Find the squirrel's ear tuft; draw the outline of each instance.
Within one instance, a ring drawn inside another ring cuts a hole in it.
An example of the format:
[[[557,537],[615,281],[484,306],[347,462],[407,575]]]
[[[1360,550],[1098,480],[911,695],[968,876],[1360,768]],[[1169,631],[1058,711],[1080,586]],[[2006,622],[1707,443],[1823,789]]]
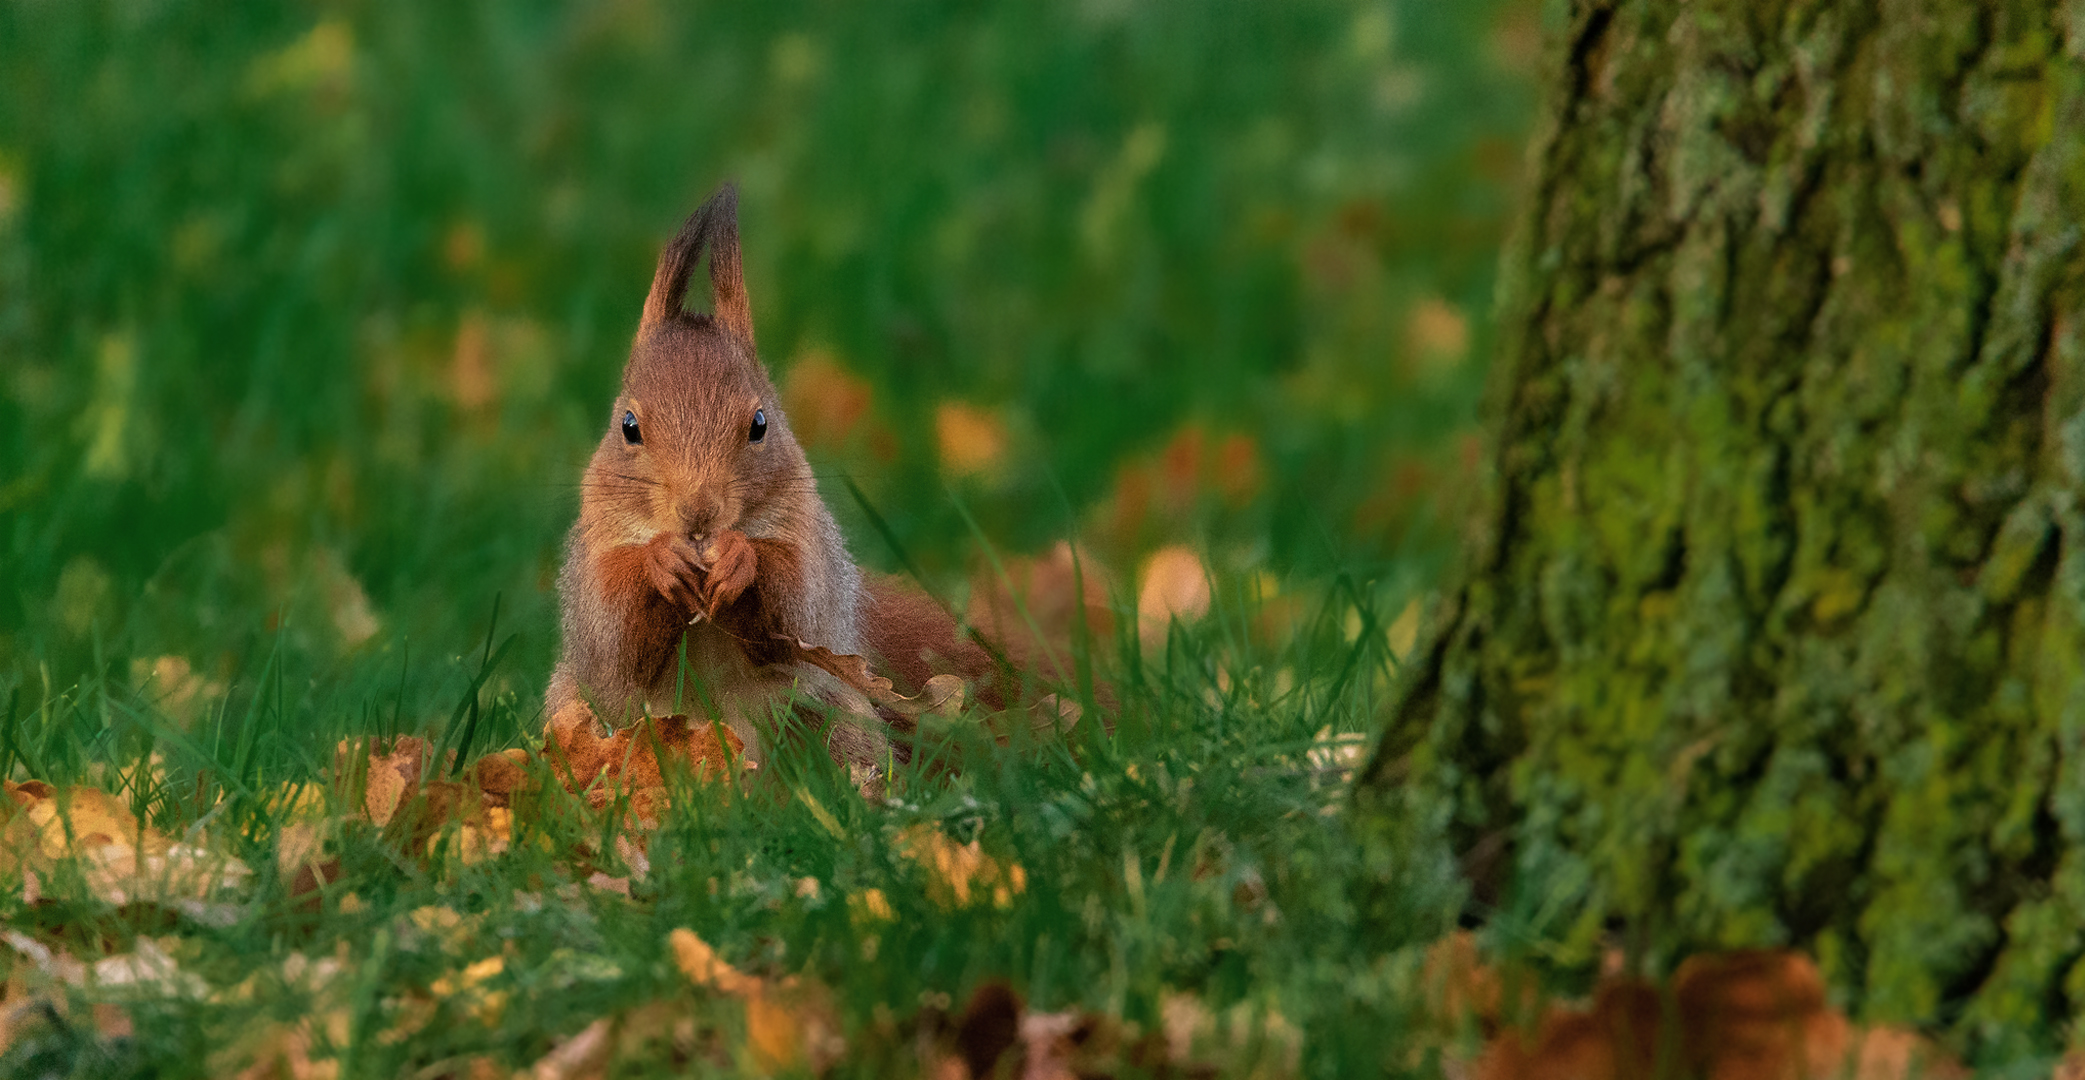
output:
[[[744,285],[736,223],[736,188],[728,182],[690,216],[660,256],[643,317],[647,325],[671,320],[681,313],[690,276],[707,247],[710,257],[713,318],[752,348],[754,339],[749,300]]]

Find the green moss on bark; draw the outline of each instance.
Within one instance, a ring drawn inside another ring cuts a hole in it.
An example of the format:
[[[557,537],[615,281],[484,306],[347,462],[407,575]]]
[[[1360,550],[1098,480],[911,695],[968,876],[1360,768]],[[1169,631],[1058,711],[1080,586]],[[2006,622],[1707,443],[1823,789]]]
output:
[[[1815,949],[1866,1016],[1944,1025],[1981,1054],[2006,1057],[2053,1043],[2085,994],[2085,506],[2085,326],[2077,316],[2085,268],[2085,19],[2054,3],[1580,1],[1551,52],[1554,75],[1520,235],[1506,256],[1489,485],[1460,582],[1446,595],[1368,781],[1436,786],[1453,798],[1465,843],[1504,836],[1508,858],[1477,873],[1506,918],[1538,923],[1565,963],[1590,963],[1617,932],[1654,968],[1696,949],[1796,943]]]

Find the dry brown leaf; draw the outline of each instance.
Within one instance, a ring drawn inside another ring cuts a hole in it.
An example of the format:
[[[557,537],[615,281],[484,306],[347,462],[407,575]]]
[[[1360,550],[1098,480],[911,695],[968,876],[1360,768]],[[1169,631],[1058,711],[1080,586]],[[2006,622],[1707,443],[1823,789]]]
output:
[[[776,639],[790,645],[795,659],[827,671],[843,682],[875,700],[881,695],[893,695],[893,684],[891,680],[876,674],[867,659],[858,655],[837,653],[826,647],[813,645],[800,639],[778,634]]]
[[[128,1039],[135,1035],[135,1026],[130,1014],[122,1006],[108,1002],[98,1002],[93,1005],[91,1012],[94,1026],[98,1034],[105,1039]],[[0,1041],[0,1046],[4,1046],[4,1041]]]
[[[526,768],[531,756],[526,750],[513,748],[483,757],[474,766],[474,776],[489,805],[500,806],[509,805],[513,796],[527,789],[530,783]]]
[[[997,908],[1010,908],[1014,896],[1026,890],[1026,871],[1017,863],[1002,863],[984,853],[978,839],[959,845],[934,826],[922,823],[900,831],[896,841],[897,851],[931,871],[926,894],[939,906],[951,909],[969,907],[975,898],[980,901],[987,899]]]
[[[98,899],[115,906],[144,901],[177,904],[181,901],[205,902],[219,893],[237,889],[252,877],[252,871],[238,859],[189,844],[171,844],[158,853],[141,853],[141,847],[112,842],[84,851],[79,857],[84,881]],[[225,924],[236,917],[236,909],[180,905],[182,909],[206,922]]]
[[[594,716],[582,703],[565,709],[554,717],[546,733],[555,772],[570,792],[588,792],[591,801],[600,806],[615,792],[655,792],[654,799],[662,802],[665,786],[659,752],[690,765],[698,776],[725,777],[730,762],[742,761],[743,743],[729,728],[680,715],[648,719],[604,737]]]
[[[179,844],[141,822],[115,797],[92,787],[55,788],[40,782],[7,785],[9,816],[0,831],[0,874],[21,875],[26,895],[41,898],[52,865],[59,860],[76,859],[87,889],[100,901],[118,906],[141,901],[173,905],[204,921],[223,923],[236,918],[237,909],[210,902],[221,892],[238,888],[252,873],[240,860],[189,844]]]
[[[884,892],[877,888],[869,888],[849,898],[849,908],[852,919],[858,924],[895,921],[896,916]]]
[[[1533,1032],[1508,1030],[1489,1044],[1475,1066],[1477,1080],[1614,1080],[1652,1074],[1663,1045],[1677,1046],[1680,1073],[1722,1080],[1785,1080],[1792,1077],[1856,1077],[1860,1080],[1967,1077],[1967,1072],[1915,1033],[1887,1027],[1862,1030],[1828,1007],[1823,979],[1810,959],[1794,953],[1758,951],[1697,956],[1682,963],[1670,991],[1676,1006],[1668,1017],[1660,989],[1637,978],[1612,977],[1602,982],[1589,1007],[1551,1007]],[[1676,1020],[1680,1030],[1669,1034],[1665,1025]]]
[[[120,843],[142,844],[149,850],[163,850],[168,841],[156,832],[144,830],[128,809],[107,793],[88,787],[71,787],[35,801],[27,807],[27,817],[37,828],[37,844],[40,854],[49,859],[63,858],[85,849]]]
[[[63,947],[53,948],[20,931],[12,929],[0,929],[0,940],[29,963],[34,970],[49,979],[73,986],[84,985],[87,975],[87,966],[71,956]],[[19,971],[19,965],[9,965]]]
[[[869,383],[843,369],[829,351],[813,348],[795,358],[790,364],[782,392],[792,433],[806,447],[838,447],[846,442],[869,413],[872,393]]]
[[[1437,296],[1429,296],[1413,305],[1409,313],[1406,331],[1408,347],[1417,365],[1426,370],[1450,369],[1460,362],[1467,353],[1469,338],[1468,320],[1454,305]]]
[[[369,820],[381,828],[390,823],[407,794],[418,787],[427,746],[425,740],[414,737],[397,739],[390,753],[380,755],[372,752],[369,758],[364,798],[364,807]]]
[[[197,674],[188,658],[176,655],[164,655],[153,659],[135,658],[130,663],[131,678],[140,690],[152,694],[156,708],[185,728],[226,692],[226,683]]]
[[[687,928],[677,928],[668,935],[677,967],[692,984],[741,998],[746,1005],[747,1047],[754,1061],[764,1072],[784,1072],[806,1067],[821,1074],[843,1056],[845,1044],[830,991],[819,982],[794,976],[772,981],[745,974],[717,956],[713,948]]]
[[[935,424],[939,455],[944,471],[955,476],[974,476],[995,472],[1005,456],[1008,439],[1005,423],[997,413],[982,407],[961,402],[944,401],[936,409]]]
[[[1046,1013],[1026,1010],[1020,996],[1004,983],[994,981],[977,987],[961,1014],[950,1021],[931,1008],[922,1016],[922,1035],[932,1039],[923,1064],[922,1074],[935,1080],[967,1080],[995,1076],[1018,1076],[1025,1080],[1072,1080],[1119,1075],[1127,1063],[1139,1074],[1174,1075],[1171,1069],[1159,1067],[1162,1045],[1139,1045],[1125,1057],[1119,1027],[1097,1014],[1075,1010]],[[1191,1067],[1182,1071],[1191,1076],[1205,1072]],[[1018,1072],[1006,1069],[1009,1062],[1019,1062]]]
[[[831,993],[822,983],[793,976],[771,985],[760,985],[745,999],[748,1047],[757,1066],[770,1073],[788,1072],[807,1067],[814,1073],[822,1074],[843,1057],[846,1046]]]
[[[878,708],[915,721],[929,714],[951,719],[960,714],[971,696],[970,688],[962,677],[947,673],[931,676],[919,694],[909,697],[896,693],[891,680],[876,673],[867,658],[852,654],[842,654],[783,635],[776,637],[791,648],[794,659],[825,671],[865,697]]]
[[[1139,637],[1148,648],[1163,645],[1171,622],[1194,623],[1208,612],[1212,597],[1208,570],[1193,551],[1183,546],[1171,545],[1156,550],[1145,562],[1138,601]]]
[[[278,829],[275,844],[278,869],[285,876],[294,877],[298,871],[315,862],[322,852],[324,837],[320,824],[299,821],[287,824]]]
[[[92,970],[94,984],[105,987],[122,986],[154,991],[163,995],[202,999],[208,994],[209,987],[200,977],[183,970],[160,942],[141,935],[136,939],[134,951],[102,958],[94,963]]]
[[[728,994],[743,995],[757,992],[761,981],[757,978],[745,975],[717,956],[714,949],[689,929],[677,928],[669,934],[669,943],[673,951],[677,968],[696,986],[716,989]]]
[[[324,1057],[314,1059],[314,1039],[309,1020],[292,1024],[278,1024],[231,1049],[213,1056],[213,1062],[226,1063],[242,1060],[249,1061],[246,1067],[233,1074],[221,1064],[212,1071],[215,1075],[234,1075],[237,1080],[338,1080],[341,1068],[337,1060]]]
[[[476,865],[507,851],[511,843],[513,818],[510,810],[504,807],[492,806],[484,808],[482,814],[475,819],[465,821],[458,831],[458,854],[465,866]]]
[[[1162,998],[1160,1009],[1161,1023],[1166,1042],[1169,1059],[1176,1062],[1186,1061],[1197,1046],[1202,1045],[1216,1032],[1217,1020],[1198,996],[1182,993],[1171,993]]]
[[[606,1017],[595,1021],[537,1061],[528,1074],[534,1080],[579,1080],[603,1075],[612,1050],[612,1021]]]
[[[509,996],[507,991],[487,989],[484,984],[504,973],[505,959],[496,955],[478,960],[457,971],[445,974],[430,984],[429,991],[436,1000],[454,1000],[464,1013],[490,1028],[498,1026]]]

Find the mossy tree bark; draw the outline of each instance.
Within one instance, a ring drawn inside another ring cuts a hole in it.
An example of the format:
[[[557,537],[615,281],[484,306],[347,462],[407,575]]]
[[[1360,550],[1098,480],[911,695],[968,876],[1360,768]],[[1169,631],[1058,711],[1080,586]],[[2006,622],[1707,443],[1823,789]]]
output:
[[[1450,794],[1461,843],[1503,839],[1493,917],[1537,920],[1567,959],[1588,960],[1618,933],[1656,968],[1693,949],[1789,944],[1811,948],[1866,1016],[1943,1024],[1986,1054],[2017,1052],[2061,1036],[2052,1022],[2085,996],[2085,425],[2085,59],[2085,3],[1873,0],[1577,0],[1551,48],[1552,80],[1518,236],[1506,256],[1487,484],[1460,572],[1410,669],[1362,795],[1420,787]]]

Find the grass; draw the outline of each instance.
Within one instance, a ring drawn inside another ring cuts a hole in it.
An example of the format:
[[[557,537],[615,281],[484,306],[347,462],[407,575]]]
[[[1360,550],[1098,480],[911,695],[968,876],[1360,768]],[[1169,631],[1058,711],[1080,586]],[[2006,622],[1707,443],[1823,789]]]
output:
[[[1038,1010],[1084,1009],[1158,1031],[1169,995],[1190,994],[1218,1014],[1241,1005],[1300,1034],[1302,1074],[1351,1075],[1420,1065],[1419,950],[1451,927],[1462,900],[1451,860],[1417,817],[1395,852],[1372,847],[1346,818],[1341,770],[1311,756],[1323,732],[1366,731],[1394,665],[1378,635],[1349,638],[1344,600],[1327,601],[1285,645],[1260,646],[1249,605],[1230,603],[1141,663],[1117,686],[1125,700],[1114,732],[1084,720],[1066,740],[996,742],[965,721],[934,733],[959,772],[901,765],[881,806],[863,801],[819,753],[786,756],[746,793],[693,785],[650,840],[648,869],[628,897],[580,884],[599,868],[624,876],[602,816],[549,804],[519,818],[508,854],[467,864],[450,845],[430,860],[365,822],[340,824],[332,850],[344,868],[316,911],[274,857],[288,789],[326,779],[332,762],[285,752],[296,740],[264,709],[193,739],[169,741],[166,720],[117,691],[87,685],[43,722],[14,724],[15,747],[63,782],[100,782],[175,834],[212,806],[204,843],[240,855],[258,871],[226,926],[154,904],[112,906],[60,872],[32,907],[17,888],[0,899],[0,919],[64,943],[84,958],[133,953],[149,935],[209,989],[192,998],[168,991],[168,981],[74,989],[73,1018],[106,1001],[129,1009],[135,1037],[109,1043],[78,1018],[17,1042],[6,1064],[105,1075],[207,1075],[312,1017],[353,1075],[403,1076],[485,1055],[507,1069],[525,1066],[593,1021],[661,1001],[676,1003],[704,1034],[696,1057],[722,1067],[747,1063],[737,1002],[692,991],[663,946],[672,928],[691,927],[741,969],[808,976],[830,988],[854,1050],[838,1074],[872,1076],[918,1066],[911,1037],[922,1003],[961,1003],[982,982],[1008,979]],[[1022,889],[956,906],[937,877],[907,852],[907,830],[924,822],[1025,873]],[[440,980],[496,955],[504,969],[477,989],[505,999],[489,1016],[477,996],[440,991]],[[283,982],[289,955],[342,961],[340,980],[317,990]],[[1276,1037],[1227,1062],[1238,1075],[1287,1071],[1290,1042]],[[689,1050],[665,1042],[624,1062],[622,1075],[676,1074]],[[894,920],[863,919],[862,900],[873,888],[888,900]],[[16,979],[48,984],[23,965]]]
[[[1004,978],[1039,1009],[1082,1008],[1154,1031],[1168,993],[1282,1017],[1311,1076],[1423,1068],[1413,970],[1462,902],[1424,806],[1387,839],[1347,820],[1342,781],[1310,756],[1320,733],[1368,733],[1396,664],[1389,628],[1447,560],[1456,492],[1468,487],[1492,273],[1526,113],[1530,6],[1399,3],[1015,6],[782,4],[729,9],[489,0],[411,9],[341,4],[230,12],[188,3],[0,6],[0,775],[111,790],[159,828],[252,865],[231,916],[108,902],[75,876],[0,890],[5,925],[93,960],[158,941],[206,990],[74,988],[68,1018],[19,1029],[6,1072],[214,1076],[300,1017],[327,1017],[345,1076],[434,1075],[470,1054],[518,1068],[597,1018],[669,1000],[722,1063],[746,1067],[740,1004],[689,988],[663,944],[685,926],[749,972],[805,975],[830,988],[860,1076],[905,1069],[917,1016]],[[556,551],[662,236],[721,178],[736,178],[760,343],[862,562],[912,572],[957,604],[1003,560],[1075,536],[1114,591],[1117,630],[1081,652],[1124,700],[1115,729],[1083,721],[1068,741],[1000,746],[963,725],[944,732],[961,770],[901,769],[889,805],[869,806],[809,759],[742,799],[694,795],[660,827],[631,898],[583,885],[609,822],[570,807],[529,816],[512,851],[489,862],[427,861],[372,827],[337,825],[345,877],[310,914],[274,861],[294,785],[327,779],[339,740],[416,733],[475,753],[533,742],[554,641]],[[900,834],[925,821],[1026,873],[1007,905],[941,906]],[[1137,566],[1166,543],[1197,550],[1216,583],[1213,613],[1146,645],[1136,634]],[[433,986],[494,954],[503,1008]],[[283,976],[291,954],[345,965],[324,990]],[[136,1031],[112,1043],[90,1021],[95,1001],[120,1001]],[[1279,1040],[1219,1063],[1246,1075],[1280,1056]],[[887,896],[894,922],[859,917],[868,889]],[[428,932],[443,910],[471,921],[470,936]],[[6,951],[15,993],[44,975]]]

